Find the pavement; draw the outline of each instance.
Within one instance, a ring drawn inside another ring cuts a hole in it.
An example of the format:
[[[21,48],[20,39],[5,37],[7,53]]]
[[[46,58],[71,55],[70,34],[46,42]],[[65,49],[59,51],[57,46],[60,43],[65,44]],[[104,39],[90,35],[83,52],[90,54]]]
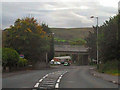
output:
[[[90,70],[90,72],[93,76],[101,78],[104,80],[117,84],[119,84],[120,86],[120,79],[119,81],[120,77],[120,76],[116,76],[103,73],[101,73],[97,72],[95,67],[91,67]]]
[[[54,69],[35,70],[28,71],[24,72],[25,71],[19,72],[18,71],[16,75],[15,72],[11,74],[3,74],[2,84],[3,88],[35,88],[33,87],[38,88],[42,87],[46,88],[48,87],[61,88],[118,88],[118,85],[111,82],[109,82],[100,78],[94,76],[90,73],[91,69],[90,71],[91,66],[68,66],[58,65],[60,66],[55,66]]]

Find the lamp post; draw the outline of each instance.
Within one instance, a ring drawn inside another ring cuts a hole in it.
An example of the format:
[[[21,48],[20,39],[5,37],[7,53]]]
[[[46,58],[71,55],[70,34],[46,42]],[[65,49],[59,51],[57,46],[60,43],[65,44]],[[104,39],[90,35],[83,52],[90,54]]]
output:
[[[97,20],[97,65],[99,62],[99,58],[98,45],[98,17],[92,16],[89,18],[96,18]]]
[[[46,64],[48,64],[48,52],[46,52]],[[50,35],[52,35],[53,36],[53,40],[54,38],[54,33],[49,33],[48,37]]]

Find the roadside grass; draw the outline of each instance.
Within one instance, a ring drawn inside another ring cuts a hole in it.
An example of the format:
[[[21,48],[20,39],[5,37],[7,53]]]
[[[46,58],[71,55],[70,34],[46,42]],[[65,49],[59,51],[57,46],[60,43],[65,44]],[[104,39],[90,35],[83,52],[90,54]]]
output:
[[[120,71],[118,67],[119,67],[120,61],[116,60],[112,61],[110,61],[103,64],[101,64],[97,65],[97,68],[98,72],[103,73],[110,74],[111,75],[120,76]]]
[[[117,76],[120,76],[120,70],[108,70],[110,71],[106,71],[105,73]]]

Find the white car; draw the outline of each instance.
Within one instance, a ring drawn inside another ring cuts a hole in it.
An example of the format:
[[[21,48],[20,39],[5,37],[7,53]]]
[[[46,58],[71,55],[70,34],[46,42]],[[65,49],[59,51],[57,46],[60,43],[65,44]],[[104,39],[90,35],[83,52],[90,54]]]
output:
[[[54,64],[54,61],[53,58],[50,62],[50,64]]]
[[[54,62],[54,64],[58,65],[62,64],[59,62]]]

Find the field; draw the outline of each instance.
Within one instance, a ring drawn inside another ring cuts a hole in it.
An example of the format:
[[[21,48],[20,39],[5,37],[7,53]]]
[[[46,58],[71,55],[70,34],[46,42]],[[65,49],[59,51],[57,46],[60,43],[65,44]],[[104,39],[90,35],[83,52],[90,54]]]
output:
[[[54,34],[55,38],[57,38],[65,40],[70,40],[81,39],[79,38],[85,39],[85,37],[87,37],[89,33],[89,31],[93,31],[93,28],[50,28],[53,33],[56,33]]]

